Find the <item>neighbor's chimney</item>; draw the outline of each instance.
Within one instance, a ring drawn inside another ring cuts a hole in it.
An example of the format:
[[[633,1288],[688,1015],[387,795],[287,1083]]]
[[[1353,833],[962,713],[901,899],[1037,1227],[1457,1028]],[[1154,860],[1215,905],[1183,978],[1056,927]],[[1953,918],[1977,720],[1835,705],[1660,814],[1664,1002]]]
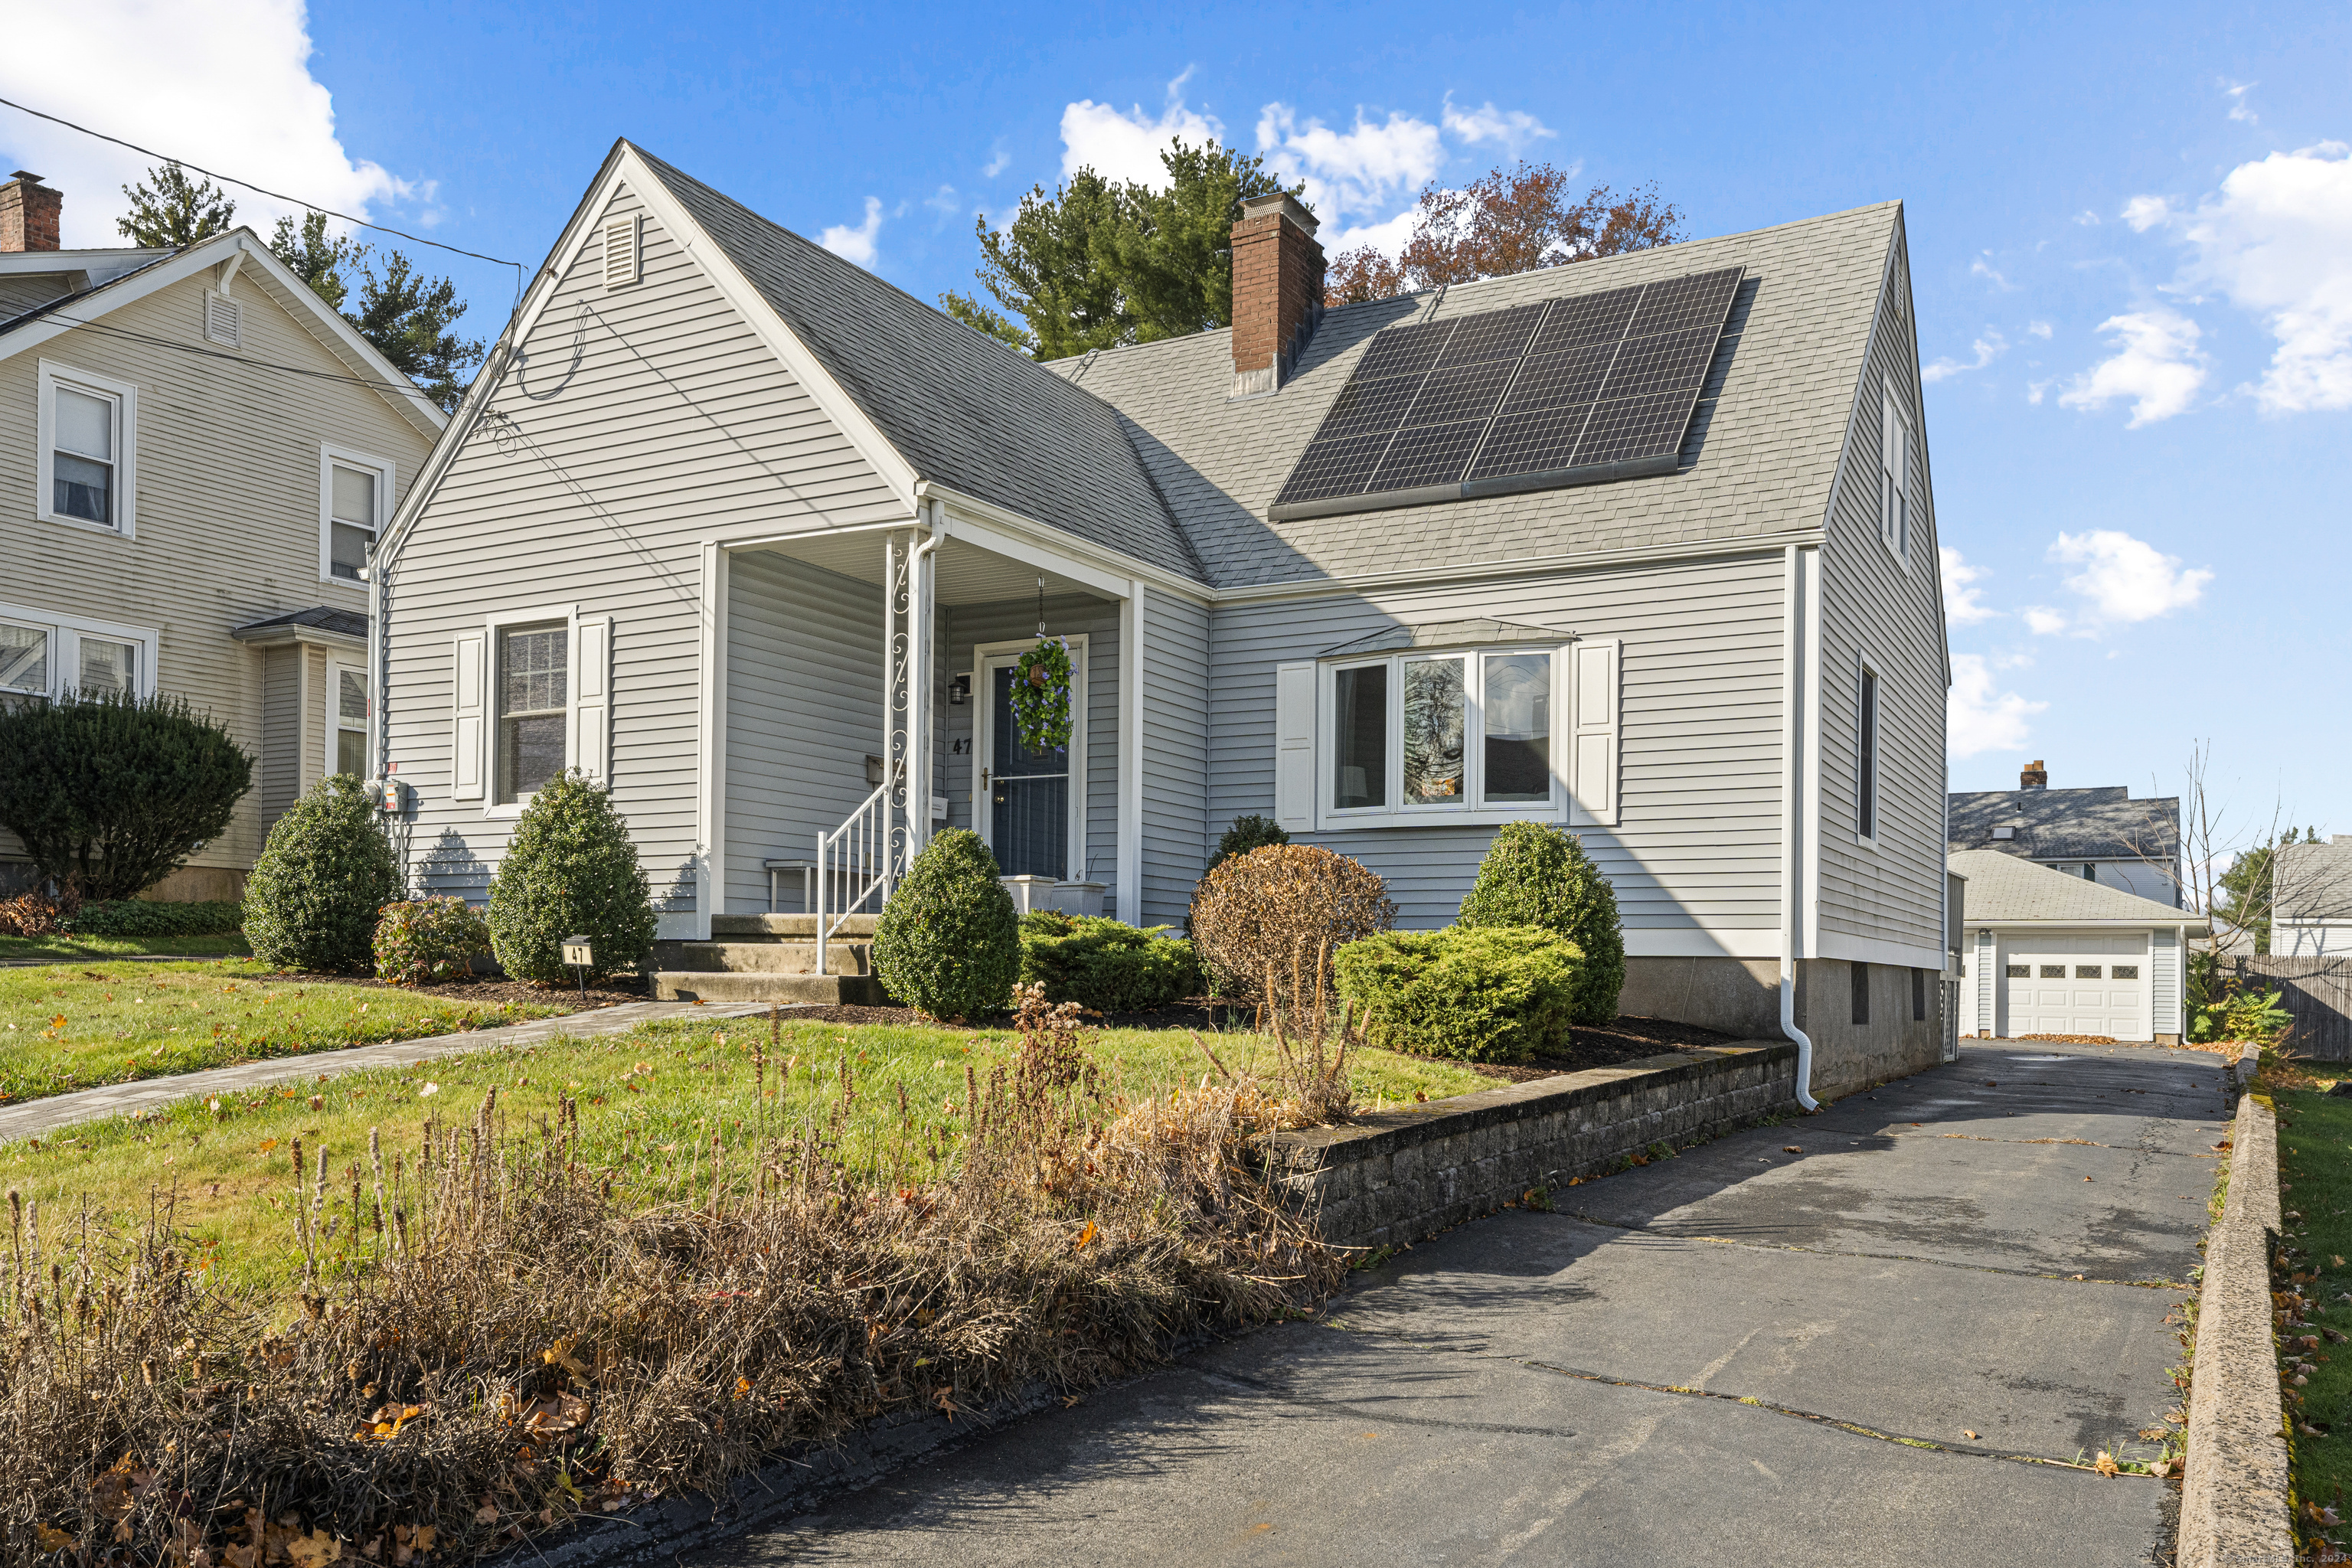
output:
[[[18,169],[0,187],[0,253],[58,250],[62,192],[39,184],[40,175]]]
[[[2048,777],[2044,763],[2039,759],[2026,765],[2021,772],[2021,790],[2038,790],[2047,788]]]
[[[1286,377],[1322,314],[1325,263],[1322,249],[1315,238],[1318,220],[1295,196],[1280,193],[1247,198],[1232,232],[1234,398],[1274,393]]]

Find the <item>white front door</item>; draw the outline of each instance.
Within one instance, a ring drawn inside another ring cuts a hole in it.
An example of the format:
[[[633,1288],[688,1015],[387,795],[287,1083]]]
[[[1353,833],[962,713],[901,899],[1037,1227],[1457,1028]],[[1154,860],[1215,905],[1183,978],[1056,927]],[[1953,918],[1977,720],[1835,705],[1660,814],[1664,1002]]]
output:
[[[1032,642],[1006,649],[976,649],[973,824],[1006,876],[1034,875],[1066,880],[1085,875],[1086,640],[1071,637],[1074,701],[1068,744],[1042,752],[1022,746],[1010,708],[1016,664]]]
[[[2131,1040],[2152,1039],[2147,934],[2077,931],[2003,937],[1999,948],[1998,1034],[2013,1038],[2034,1035],[2077,1035]]]

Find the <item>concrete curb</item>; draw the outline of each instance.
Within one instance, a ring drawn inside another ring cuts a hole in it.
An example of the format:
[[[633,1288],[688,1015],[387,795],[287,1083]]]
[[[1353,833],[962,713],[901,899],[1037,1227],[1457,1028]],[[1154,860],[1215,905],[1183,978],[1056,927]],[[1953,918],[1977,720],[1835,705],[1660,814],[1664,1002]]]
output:
[[[2209,1237],[2200,1294],[2177,1554],[2179,1568],[2292,1568],[2296,1560],[2289,1500],[2291,1477],[2274,1339],[2268,1260],[2272,1237],[2281,1228],[2274,1114],[2269,1105],[2250,1094],[2242,1099],[2233,1126],[2229,1184],[2221,1220]]]

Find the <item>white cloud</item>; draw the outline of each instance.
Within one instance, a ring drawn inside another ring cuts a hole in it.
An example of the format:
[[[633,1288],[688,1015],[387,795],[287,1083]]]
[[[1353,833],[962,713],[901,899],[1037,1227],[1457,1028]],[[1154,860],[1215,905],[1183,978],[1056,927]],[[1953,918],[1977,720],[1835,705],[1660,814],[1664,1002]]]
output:
[[[992,179],[1002,174],[1011,162],[1011,155],[1000,140],[992,146],[991,158],[982,170],[982,178]]]
[[[2166,209],[2163,219],[2193,251],[2188,272],[2194,281],[2217,286],[2236,306],[2260,317],[2278,344],[2255,394],[2259,406],[2271,415],[2352,407],[2352,147],[2330,142],[2241,164],[2225,177],[2217,195],[2187,214]]]
[[[1983,335],[1974,340],[1971,346],[1975,356],[1972,362],[1964,363],[1943,356],[1922,369],[1922,379],[1931,384],[1965,372],[1985,368],[2009,346],[2002,333],[1989,327]]]
[[[2132,428],[2176,416],[2186,409],[2208,374],[2206,356],[2198,345],[2201,331],[2193,321],[2164,306],[2152,306],[2145,310],[2109,318],[2096,330],[2113,334],[2115,353],[2090,370],[2078,374],[2058,399],[2063,405],[2087,410],[2100,409],[2119,397],[2132,400]]]
[[[2064,585],[2088,602],[2089,618],[2097,623],[2131,625],[2195,605],[2215,573],[2205,569],[2184,569],[2180,558],[2164,554],[2147,542],[2117,530],[2095,530],[2078,534],[2061,532],[2047,552],[2051,561],[2081,566],[2082,570],[2064,579]]]
[[[2009,282],[2003,274],[1991,266],[1988,260],[1981,257],[1971,263],[1971,275],[1986,279],[1997,288],[2004,291],[2014,291],[2017,287]]]
[[[1176,138],[1196,144],[1213,140],[1223,142],[1223,125],[1214,118],[1191,110],[1184,101],[1183,89],[1193,70],[1189,67],[1167,85],[1161,112],[1154,119],[1139,105],[1123,113],[1109,104],[1086,100],[1066,105],[1060,125],[1064,145],[1063,174],[1066,179],[1082,167],[1090,167],[1108,181],[1163,187],[1168,175],[1159,154]]]
[[[1980,602],[1979,590],[1971,585],[1990,574],[1988,568],[1967,565],[1960,552],[1948,546],[1938,546],[1939,569],[1947,623],[1955,626],[1972,625],[1995,617],[2001,614]]]
[[[923,205],[944,216],[953,215],[961,207],[961,199],[955,187],[950,184],[941,184],[932,196],[924,199]]]
[[[1393,259],[1399,257],[1416,228],[1420,214],[1417,203],[1383,221],[1349,226],[1334,233],[1327,229],[1321,236],[1327,251],[1332,255],[1367,246]]]
[[[1306,180],[1307,204],[1327,222],[1349,214],[1384,212],[1397,195],[1415,191],[1434,176],[1445,157],[1442,133],[1436,125],[1394,110],[1382,121],[1367,121],[1360,108],[1349,129],[1338,132],[1314,118],[1301,119],[1291,106],[1276,101],[1263,108],[1256,130],[1257,145],[1269,165],[1288,178]]]
[[[331,94],[310,74],[310,42],[299,0],[221,0],[204,5],[156,5],[134,0],[89,0],[81,5],[15,5],[8,13],[6,49],[0,51],[0,94],[201,165],[357,216],[380,216],[373,204],[430,202],[430,187],[402,181],[371,161],[352,159],[337,138]],[[115,221],[128,207],[119,187],[140,180],[156,160],[9,110],[0,120],[0,168],[29,168],[63,193],[62,243],[69,248],[121,246]],[[302,208],[234,187],[238,220],[267,235],[278,216],[299,215]],[[104,62],[92,69],[63,62]]]
[[[879,198],[868,195],[866,199],[864,221],[856,226],[836,225],[824,227],[818,239],[822,247],[857,266],[870,268],[875,263],[877,253],[877,240],[883,219],[883,204]]]
[[[1964,654],[1952,657],[1952,682],[1948,700],[1948,746],[1952,756],[1967,757],[1989,751],[2018,750],[2026,744],[2030,734],[2027,718],[2048,709],[2047,702],[2030,700],[2015,691],[1997,691],[1994,675],[1981,655]]]
[[[2030,321],[2027,330],[2031,335],[2047,341],[2053,337],[2053,330],[2052,323],[2046,321],[2035,320]]]
[[[2053,382],[2046,379],[2029,383],[2027,399],[2030,405],[2038,406],[2043,402],[2048,390]]]
[[[2045,606],[2029,606],[2022,612],[2030,632],[2039,636],[2053,636],[2062,634],[2068,628],[2069,623],[2063,613]]]
[[[2078,225],[2084,226],[2097,226],[2102,221],[2097,213],[2090,209],[2085,209],[2075,216],[2074,221]]]
[[[2228,114],[2229,120],[2251,124],[2258,122],[2258,118],[2246,100],[2245,94],[2259,82],[2234,83],[2225,82],[2224,94],[2231,100]]]
[[[1528,144],[1558,134],[1533,115],[1523,110],[1497,110],[1491,100],[1469,111],[1457,108],[1447,95],[1440,119],[1444,130],[1467,144],[1477,144],[1492,141],[1500,143],[1507,156],[1517,160]]]
[[[2135,197],[2126,203],[2121,215],[2125,222],[2137,232],[2145,232],[2150,227],[2165,222],[2173,215],[2169,197],[2143,195]]]

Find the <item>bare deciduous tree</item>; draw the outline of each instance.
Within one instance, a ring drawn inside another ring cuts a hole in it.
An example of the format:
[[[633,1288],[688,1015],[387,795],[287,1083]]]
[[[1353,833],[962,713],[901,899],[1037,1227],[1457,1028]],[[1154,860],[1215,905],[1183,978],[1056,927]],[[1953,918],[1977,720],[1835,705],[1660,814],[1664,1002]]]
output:
[[[1495,168],[1458,191],[1432,183],[1422,191],[1413,235],[1395,261],[1369,246],[1338,254],[1327,268],[1327,303],[1336,305],[1391,297],[1405,291],[1532,271],[1677,242],[1682,237],[1680,210],[1661,198],[1654,184],[1620,195],[1605,184],[1594,184],[1580,201],[1570,195],[1570,174],[1549,163]]]

